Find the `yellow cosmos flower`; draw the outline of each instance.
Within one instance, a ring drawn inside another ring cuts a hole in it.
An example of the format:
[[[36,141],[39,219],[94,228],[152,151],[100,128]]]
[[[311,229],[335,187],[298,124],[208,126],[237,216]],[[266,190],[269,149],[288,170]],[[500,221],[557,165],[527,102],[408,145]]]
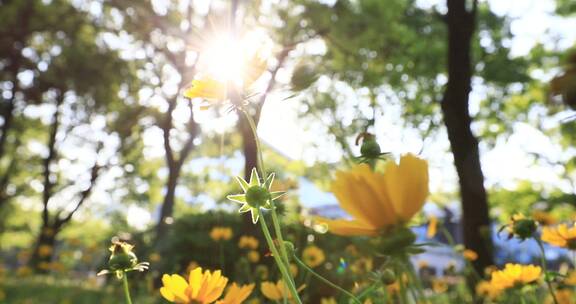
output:
[[[198,303],[205,304],[215,302],[221,295],[229,279],[221,275],[221,271],[210,272],[209,270],[204,271],[199,267],[190,272],[188,282],[182,277],[176,274],[169,275],[165,274],[162,278],[163,287],[160,290],[161,295],[168,301],[176,303]]]
[[[497,298],[501,293],[502,291],[503,290],[495,286],[489,281],[480,281],[476,286],[475,290],[477,295],[486,298],[493,300]]]
[[[352,216],[354,220],[337,220],[319,219],[326,224],[332,233],[342,235],[360,235],[375,236],[385,229],[395,225],[408,222],[422,207],[429,192],[428,185],[428,167],[427,162],[411,154],[407,154],[401,157],[399,165],[393,162],[387,162],[384,174],[372,171],[368,165],[364,164],[356,165],[348,171],[338,171],[335,180],[332,184],[331,189],[336,196],[342,208]]]
[[[570,228],[565,224],[561,224],[555,227],[544,227],[542,233],[541,237],[543,241],[556,246],[566,248],[572,250],[576,250],[576,224]]]
[[[198,98],[202,98],[208,100],[222,100],[226,99],[226,88],[225,84],[210,77],[206,77],[193,80],[191,84],[184,92],[184,96],[191,99]]]
[[[241,236],[238,243],[238,247],[241,249],[250,249],[254,250],[258,248],[259,244],[259,243],[258,239],[252,236]]]
[[[506,264],[504,269],[496,271],[492,273],[491,284],[496,287],[501,289],[505,289],[534,282],[540,278],[542,271],[540,267],[532,265],[510,264]]]
[[[233,233],[231,228],[227,227],[214,227],[210,232],[210,238],[216,242],[221,241],[226,241],[232,238]]]
[[[243,285],[245,286],[239,286],[234,282],[228,289],[224,298],[215,303],[220,304],[240,304],[248,298],[252,292],[256,284]]]
[[[435,216],[430,216],[429,221],[429,223],[427,231],[427,236],[428,238],[432,238],[437,234],[437,230],[438,220]]]
[[[474,261],[478,259],[478,254],[474,251],[469,249],[465,249],[462,253],[463,256],[466,260],[470,261]]]
[[[304,262],[304,263],[310,267],[314,268],[322,264],[325,260],[325,255],[323,251],[323,250],[316,246],[312,245],[305,248],[302,253],[302,258]]]
[[[258,251],[252,250],[248,252],[247,255],[248,260],[252,263],[257,263],[260,259],[260,253],[259,255]]]
[[[275,301],[279,301],[285,298],[291,301],[292,296],[287,287],[282,280],[278,280],[276,284],[275,283],[266,281],[261,283],[261,291],[264,296],[268,299]],[[301,286],[298,290],[298,292],[302,290],[305,286]]]

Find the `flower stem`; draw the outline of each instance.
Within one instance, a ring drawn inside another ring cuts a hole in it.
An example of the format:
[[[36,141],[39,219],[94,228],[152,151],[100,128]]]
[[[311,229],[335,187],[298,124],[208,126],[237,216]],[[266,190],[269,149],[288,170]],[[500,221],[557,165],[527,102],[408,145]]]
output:
[[[546,259],[545,250],[542,243],[538,238],[534,237],[534,239],[537,243],[541,252],[541,256],[540,258],[541,264],[544,274],[544,278],[550,293],[555,304],[559,304],[555,294],[547,272],[547,266]]]
[[[339,286],[333,283],[319,274],[317,273],[302,261],[295,255],[293,257],[296,262],[302,267],[305,269],[311,274],[326,284],[339,291],[345,294],[349,297],[355,302],[361,304],[360,300],[359,300],[351,293]]]
[[[272,252],[273,256],[278,267],[284,280],[284,282],[287,286],[293,298],[298,304],[302,304],[297,291],[294,283],[289,272],[284,264],[280,254],[274,243],[267,225],[264,215],[261,215],[259,220],[263,232],[269,247]]]
[[[240,110],[243,114],[248,122],[254,138],[256,144],[257,156],[257,169],[262,177],[266,179],[266,174],[264,165],[261,145],[259,137],[257,133],[257,128],[253,118],[244,108],[240,108]],[[276,208],[273,201],[271,201],[272,207],[271,211],[272,215],[272,220],[274,228],[275,233],[277,238],[280,243],[280,251],[283,262],[285,267],[289,269],[290,265],[284,242],[283,236],[278,216],[276,210]],[[290,276],[290,279],[294,285],[294,282]]]
[[[128,284],[127,273],[124,272],[122,277],[123,279],[123,287],[126,299],[126,303],[128,304],[132,304],[132,302],[131,298]]]

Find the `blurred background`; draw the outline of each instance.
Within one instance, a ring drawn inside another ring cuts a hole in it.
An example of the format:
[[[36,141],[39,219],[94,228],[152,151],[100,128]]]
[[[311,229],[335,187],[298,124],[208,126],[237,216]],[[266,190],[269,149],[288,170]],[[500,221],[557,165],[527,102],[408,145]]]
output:
[[[497,235],[499,223],[519,211],[548,223],[576,219],[576,2],[569,0],[490,1],[380,0],[201,0],[0,0],[0,278],[0,302],[18,303],[106,303],[103,295],[118,294],[120,290],[94,274],[105,267],[110,239],[116,236],[134,243],[140,259],[151,262],[151,275],[143,276],[138,287],[145,295],[160,273],[185,271],[192,264],[221,268],[238,281],[255,282],[272,263],[262,242],[252,257],[236,243],[241,235],[261,236],[247,217],[236,215],[237,205],[226,200],[226,195],[240,191],[233,176],[245,176],[256,164],[256,145],[248,123],[225,103],[186,99],[182,93],[197,77],[207,73],[222,81],[243,81],[241,71],[251,64],[245,55],[258,53],[266,68],[246,92],[247,110],[256,122],[268,171],[276,172],[275,188],[289,192],[281,202],[290,237],[301,249],[314,242],[327,251],[327,263],[321,269],[335,280],[354,282],[367,263],[349,248],[362,245],[326,234],[311,223],[308,216],[346,217],[329,190],[333,173],[359,155],[358,134],[372,133],[390,161],[409,151],[429,161],[431,196],[415,226],[423,241],[429,217],[439,218],[455,240],[480,253],[477,268],[509,261],[529,262],[538,257],[536,243],[503,243]],[[441,247],[419,258],[439,271],[462,262]],[[224,242],[209,237],[213,227],[231,227],[234,235]],[[563,251],[550,249],[550,261],[559,265],[568,256]],[[159,296],[150,292],[137,303],[160,302]],[[222,252],[241,259],[221,260]],[[320,288],[316,297],[331,293]]]

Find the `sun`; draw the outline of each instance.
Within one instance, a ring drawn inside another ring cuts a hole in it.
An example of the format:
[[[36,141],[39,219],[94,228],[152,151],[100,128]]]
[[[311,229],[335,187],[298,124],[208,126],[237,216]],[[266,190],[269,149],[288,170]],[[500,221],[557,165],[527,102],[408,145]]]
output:
[[[248,32],[241,36],[234,35],[229,32],[215,33],[209,40],[208,38],[202,49],[199,59],[199,71],[210,76],[217,80],[240,88],[253,80],[250,75],[256,64],[254,58],[265,58],[265,38],[259,32]]]

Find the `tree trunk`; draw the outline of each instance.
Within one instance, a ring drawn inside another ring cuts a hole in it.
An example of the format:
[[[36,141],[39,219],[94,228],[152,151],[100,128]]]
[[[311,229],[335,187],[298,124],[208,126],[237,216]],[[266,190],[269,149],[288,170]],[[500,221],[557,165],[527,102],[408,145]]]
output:
[[[55,227],[49,223],[43,223],[42,229],[38,236],[35,244],[33,253],[29,262],[29,266],[33,269],[38,273],[44,274],[50,272],[46,265],[51,262],[56,241],[56,237],[59,231],[59,228]]]
[[[172,218],[175,201],[175,193],[180,172],[180,168],[176,168],[175,166],[169,166],[169,175],[168,180],[166,186],[166,193],[161,207],[160,216],[156,228],[156,240],[159,241],[164,237],[168,227],[171,216]]]
[[[466,1],[460,0],[448,0],[448,11],[446,17],[448,29],[448,80],[441,106],[454,159],[454,163],[458,174],[463,213],[462,217],[464,244],[467,248],[473,250],[478,253],[478,259],[473,263],[475,268],[479,273],[483,273],[485,267],[493,264],[489,212],[486,192],[483,183],[484,179],[481,167],[478,142],[471,130],[471,119],[468,108],[469,95],[471,88],[472,67],[471,62],[471,41],[474,31],[477,2],[474,2],[471,11],[466,9]]]

